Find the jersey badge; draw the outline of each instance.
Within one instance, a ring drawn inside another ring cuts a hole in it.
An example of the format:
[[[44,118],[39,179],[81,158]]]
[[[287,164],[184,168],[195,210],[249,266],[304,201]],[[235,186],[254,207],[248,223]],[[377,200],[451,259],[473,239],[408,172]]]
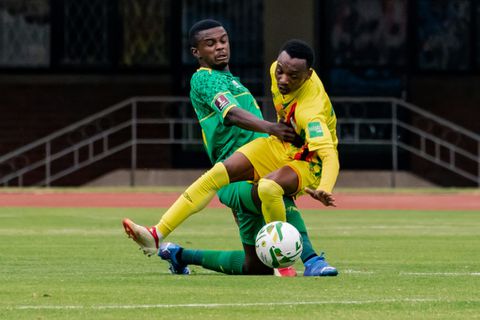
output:
[[[324,135],[320,122],[310,122],[308,125],[308,129],[310,137],[310,138],[321,137]]]
[[[219,95],[215,101],[214,103],[217,108],[221,111],[228,105],[229,105],[230,101],[228,99],[225,95]]]

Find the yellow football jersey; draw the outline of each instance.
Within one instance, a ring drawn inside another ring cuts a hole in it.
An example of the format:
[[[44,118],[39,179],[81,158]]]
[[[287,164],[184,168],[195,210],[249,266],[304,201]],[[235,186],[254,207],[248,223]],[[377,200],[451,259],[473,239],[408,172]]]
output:
[[[296,160],[302,160],[310,162],[316,162],[320,163],[322,180],[319,187],[326,191],[331,192],[335,183],[338,173],[338,154],[337,150],[338,140],[336,133],[336,116],[330,100],[321,81],[314,70],[311,76],[299,89],[286,95],[282,95],[278,89],[275,74],[277,63],[275,60],[270,69],[272,84],[271,89],[273,98],[273,102],[277,112],[278,119],[290,124],[305,143],[300,149],[289,144],[285,144],[290,157]],[[326,157],[334,154],[335,160],[331,162],[331,158]],[[323,164],[321,158],[324,158]]]
[[[330,100],[321,81],[314,70],[312,76],[297,90],[287,95],[283,95],[279,92],[275,76],[275,71],[277,62],[275,61],[272,65],[270,70],[272,82],[271,90],[272,92],[274,105],[277,112],[278,119],[290,123],[296,132],[306,143],[305,147],[310,151],[314,151],[324,148],[337,148],[338,140],[336,133],[336,116]]]

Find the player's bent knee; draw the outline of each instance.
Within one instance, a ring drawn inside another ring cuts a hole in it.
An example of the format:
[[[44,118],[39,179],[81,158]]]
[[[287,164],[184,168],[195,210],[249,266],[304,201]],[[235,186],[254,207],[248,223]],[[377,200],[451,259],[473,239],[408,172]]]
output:
[[[270,199],[278,197],[282,197],[284,192],[282,188],[279,184],[272,180],[264,178],[263,178],[259,180],[258,185],[258,194],[261,200],[263,201],[267,201]]]

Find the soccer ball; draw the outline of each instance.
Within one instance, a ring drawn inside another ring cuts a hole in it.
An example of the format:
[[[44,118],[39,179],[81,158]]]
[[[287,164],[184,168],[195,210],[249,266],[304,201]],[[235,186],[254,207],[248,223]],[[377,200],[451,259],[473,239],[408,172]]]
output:
[[[273,268],[283,268],[293,265],[299,258],[303,249],[303,241],[301,236],[297,229],[292,225],[286,222],[274,221],[263,226],[257,234],[255,244],[257,256],[267,266]]]

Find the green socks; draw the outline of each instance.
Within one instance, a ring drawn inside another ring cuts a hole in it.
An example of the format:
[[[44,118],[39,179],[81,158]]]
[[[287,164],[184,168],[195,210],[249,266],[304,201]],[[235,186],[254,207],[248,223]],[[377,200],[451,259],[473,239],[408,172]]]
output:
[[[300,233],[302,237],[303,243],[303,250],[301,256],[302,263],[306,261],[312,257],[317,256],[314,250],[308,235],[304,221],[300,213],[294,203],[292,199],[287,197],[283,198],[286,208],[286,220],[291,224],[296,227],[296,228]]]
[[[243,275],[243,266],[245,259],[245,255],[243,251],[227,251],[205,250],[197,250],[183,249],[181,253],[181,261],[186,264],[199,265],[207,269],[231,275]]]

